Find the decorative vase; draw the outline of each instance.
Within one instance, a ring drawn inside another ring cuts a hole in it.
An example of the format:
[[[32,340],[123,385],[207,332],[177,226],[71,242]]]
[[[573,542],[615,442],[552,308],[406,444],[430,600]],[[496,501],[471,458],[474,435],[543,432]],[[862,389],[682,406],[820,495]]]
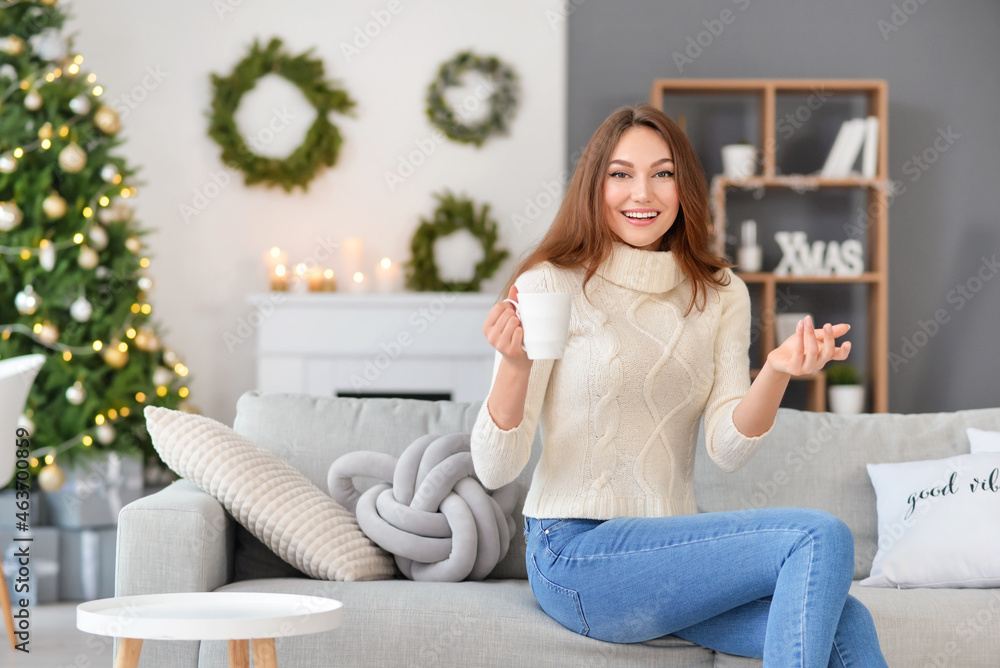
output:
[[[756,148],[749,144],[734,144],[722,146],[722,155],[723,169],[725,176],[735,179],[744,179],[754,175],[756,171]]]
[[[865,389],[863,385],[837,385],[829,387],[828,391],[829,395],[829,405],[831,413],[848,415],[859,414],[864,411]]]

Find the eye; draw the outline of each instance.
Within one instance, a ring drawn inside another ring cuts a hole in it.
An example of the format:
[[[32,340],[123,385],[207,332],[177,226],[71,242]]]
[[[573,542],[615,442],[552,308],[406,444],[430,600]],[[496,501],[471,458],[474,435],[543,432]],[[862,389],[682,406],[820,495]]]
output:
[[[608,175],[612,178],[624,178],[628,176],[628,174],[622,171],[615,171]]]
[[[660,176],[664,176],[665,178],[669,178],[674,176],[674,172],[667,170],[662,170],[655,175]]]

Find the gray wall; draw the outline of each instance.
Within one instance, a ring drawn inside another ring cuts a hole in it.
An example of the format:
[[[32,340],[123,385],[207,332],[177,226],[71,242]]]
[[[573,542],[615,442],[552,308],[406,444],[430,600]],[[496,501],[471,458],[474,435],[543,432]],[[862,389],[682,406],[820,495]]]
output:
[[[890,369],[890,411],[907,413],[1000,406],[1000,228],[996,209],[1000,178],[1000,72],[1000,2],[989,0],[930,1],[712,0],[669,2],[650,0],[576,0],[569,16],[568,162],[601,122],[617,106],[648,101],[651,82],[657,78],[773,77],[778,78],[883,78],[889,82],[889,176],[905,188],[890,205],[890,353],[896,363]],[[815,195],[819,202],[796,202],[797,195],[768,192],[764,200],[734,203],[729,219],[767,219],[774,229],[790,229],[804,220],[813,226],[832,216],[837,226],[856,217],[857,204],[849,193]],[[797,164],[821,166],[839,119],[817,119],[795,135],[790,154]],[[851,289],[818,307],[864,327],[864,290]],[[674,53],[682,53],[704,30],[701,53],[692,47],[693,61],[677,64]],[[913,159],[926,153],[934,162],[921,169]],[[766,268],[777,263],[776,249],[767,250]],[[706,21],[717,33],[708,40]],[[811,238],[823,238],[820,231],[810,228]],[[717,157],[704,156],[708,168]]]

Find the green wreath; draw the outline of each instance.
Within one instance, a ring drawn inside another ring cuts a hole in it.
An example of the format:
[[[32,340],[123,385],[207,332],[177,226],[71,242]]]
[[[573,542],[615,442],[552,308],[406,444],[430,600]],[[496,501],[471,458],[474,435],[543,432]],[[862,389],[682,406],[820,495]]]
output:
[[[441,291],[474,292],[479,291],[481,282],[492,277],[509,254],[507,250],[496,247],[498,237],[497,223],[489,217],[489,204],[485,204],[477,211],[475,203],[471,199],[457,198],[450,193],[434,195],[440,201],[431,221],[423,220],[411,239],[411,258],[406,264],[406,285],[413,291]],[[476,265],[473,277],[468,281],[447,282],[440,278],[434,255],[434,245],[436,240],[462,229],[468,230],[481,244],[485,255]]]
[[[473,144],[479,148],[492,134],[506,134],[517,107],[519,91],[518,79],[514,71],[495,57],[479,57],[468,50],[441,65],[437,77],[428,88],[426,113],[431,123],[441,130],[445,135],[456,142]],[[469,70],[476,70],[485,77],[493,89],[488,99],[489,113],[480,123],[470,124],[463,123],[444,98],[446,88],[460,84],[462,76]]]
[[[244,172],[246,185],[262,183],[269,187],[280,186],[288,193],[297,185],[307,192],[309,183],[325,166],[332,167],[336,162],[342,141],[339,131],[327,118],[331,111],[345,113],[355,105],[346,92],[325,81],[322,61],[308,58],[310,51],[294,57],[281,51],[281,39],[273,38],[263,51],[256,39],[249,53],[234,69],[230,76],[211,75],[214,91],[208,134],[223,148],[222,161]],[[283,160],[256,155],[247,145],[233,117],[244,95],[255,87],[257,80],[269,74],[278,74],[296,85],[317,111],[317,115],[300,146]]]

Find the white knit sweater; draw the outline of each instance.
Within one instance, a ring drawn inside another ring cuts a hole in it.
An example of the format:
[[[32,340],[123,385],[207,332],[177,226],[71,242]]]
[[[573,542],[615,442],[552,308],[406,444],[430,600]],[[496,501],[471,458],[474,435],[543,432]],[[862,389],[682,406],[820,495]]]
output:
[[[767,434],[752,438],[742,435],[733,424],[732,412],[749,388],[750,299],[744,282],[727,270],[729,285],[718,290],[709,287],[705,310],[694,308],[685,318],[693,287],[670,252],[644,251],[616,242],[612,254],[587,285],[587,299],[582,295],[583,270],[564,270],[544,262],[521,275],[516,282],[519,292],[569,292],[573,294],[569,344],[562,360],[535,360],[531,369],[523,419],[517,427],[503,431],[493,421],[484,402],[473,430],[471,448],[476,473],[487,488],[496,488],[515,479],[528,462],[536,429],[541,421],[543,450],[526,499],[523,514],[538,518],[568,517],[606,519],[622,516],[661,516],[697,513],[692,478],[698,419],[704,413],[707,450],[713,461],[726,472],[738,469],[751,457]]]

